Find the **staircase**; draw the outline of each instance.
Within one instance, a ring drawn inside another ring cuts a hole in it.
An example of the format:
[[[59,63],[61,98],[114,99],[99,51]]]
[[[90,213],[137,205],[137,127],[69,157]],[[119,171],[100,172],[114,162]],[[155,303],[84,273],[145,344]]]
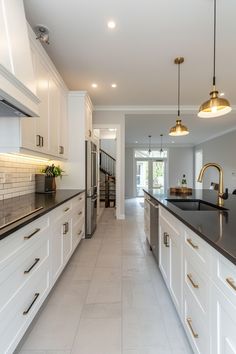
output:
[[[111,207],[115,207],[116,203],[116,179],[115,175],[116,167],[116,160],[110,155],[106,152],[104,150],[100,149],[100,200],[101,202],[105,202],[105,208]]]

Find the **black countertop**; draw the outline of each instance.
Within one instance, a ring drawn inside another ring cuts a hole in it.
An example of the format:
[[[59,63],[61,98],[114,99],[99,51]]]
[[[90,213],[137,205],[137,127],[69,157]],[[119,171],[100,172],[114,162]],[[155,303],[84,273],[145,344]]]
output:
[[[0,240],[4,238],[24,226],[36,219],[47,213],[60,205],[74,197],[84,192],[84,190],[58,190],[54,193],[48,194],[38,194],[34,193],[21,196],[0,201]],[[31,214],[24,217],[27,213],[33,213]],[[14,222],[14,220],[21,218],[19,220]]]
[[[162,193],[158,190],[144,189],[145,192],[155,199],[165,208],[178,219],[197,234],[208,243],[229,260],[236,265],[236,195],[229,195],[228,199],[224,201],[224,208],[229,210],[199,211],[190,211],[182,210],[165,199],[199,199],[215,205],[217,204],[218,196],[217,191],[207,190],[193,190],[192,195],[177,196],[169,193]]]

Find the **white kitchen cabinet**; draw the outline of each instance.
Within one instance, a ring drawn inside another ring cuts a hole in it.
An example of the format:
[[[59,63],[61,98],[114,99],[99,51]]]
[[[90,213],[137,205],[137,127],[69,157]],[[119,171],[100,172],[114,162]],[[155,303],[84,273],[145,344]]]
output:
[[[212,354],[236,354],[236,303],[232,304],[222,292],[216,287],[214,287],[212,298]]]
[[[182,311],[182,290],[183,286],[182,271],[182,240],[181,229],[176,229],[175,225],[171,225],[164,217],[160,216],[159,241],[159,247],[160,251],[159,256],[159,263],[160,269],[162,273],[166,283],[169,289],[176,307],[176,308],[180,315]],[[162,213],[162,208],[160,208],[160,213]],[[166,210],[165,215],[166,217]]]
[[[45,299],[68,261],[79,242],[84,235],[85,194],[82,193],[59,206],[52,211],[32,222],[0,241],[0,285],[1,289],[0,296],[0,354],[12,354]]]
[[[87,140],[91,139],[93,135],[92,120],[92,108],[91,101],[86,96],[85,105],[85,139]]]
[[[58,129],[58,139],[59,143],[58,150],[59,156],[64,158],[65,159],[67,158],[68,154],[68,116],[67,111],[68,107],[67,106],[68,96],[66,91],[62,88],[61,87],[60,94],[60,111]]]
[[[53,77],[54,76],[50,75],[49,82],[49,112],[48,116],[49,126],[48,132],[49,130],[49,151],[50,155],[57,156],[59,153],[59,132],[61,121],[60,117],[61,115],[61,107],[60,98],[61,100],[60,88],[56,81]]]

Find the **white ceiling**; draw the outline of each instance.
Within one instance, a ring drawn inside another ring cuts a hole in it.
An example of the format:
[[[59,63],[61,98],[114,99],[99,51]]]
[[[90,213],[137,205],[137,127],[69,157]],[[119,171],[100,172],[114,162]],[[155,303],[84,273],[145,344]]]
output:
[[[209,120],[197,119],[196,114],[198,105],[208,99],[212,78],[212,30],[213,0],[72,0],[24,0],[27,18],[31,25],[43,24],[50,28],[50,45],[45,47],[65,81],[69,89],[88,91],[95,106],[116,106],[127,113],[140,113],[126,115],[126,144],[132,144],[136,141],[143,144],[147,143],[149,133],[153,135],[153,142],[160,143],[159,135],[163,132],[165,144],[174,140],[176,144],[195,144],[236,127],[235,112],[225,117]],[[235,39],[236,29],[235,15],[236,11],[236,0],[217,0],[218,8],[217,49],[217,78],[218,88],[225,93],[232,105],[236,103],[236,43]],[[181,105],[183,109],[183,123],[187,125],[190,131],[189,136],[172,139],[168,134],[169,128],[175,123],[176,113],[177,89],[177,67],[172,62],[176,56],[185,56],[185,62],[182,66],[182,84]],[[108,30],[107,21],[111,19],[116,20],[117,26],[115,30]],[[114,81],[119,86],[112,90],[110,86]],[[196,109],[190,109],[191,114],[186,114],[187,105]],[[93,82],[99,84],[97,89],[90,88]],[[134,110],[126,110],[124,106],[133,106]],[[155,106],[154,112],[150,106]],[[160,110],[161,105],[164,109]]]
[[[25,0],[27,18],[31,25],[44,24],[50,28],[50,45],[45,47],[61,74],[70,89],[89,91],[94,105],[171,105],[176,104],[176,89],[177,69],[173,62],[174,57],[181,55],[185,57],[185,62],[182,68],[182,105],[198,105],[207,98],[211,87],[212,65],[212,24],[213,0],[72,0]],[[236,29],[235,15],[236,11],[236,0],[218,0],[217,78],[218,88],[226,93],[232,104],[236,102],[236,43],[235,39]],[[117,22],[117,28],[112,31],[107,29],[106,22],[112,18]],[[117,89],[110,89],[111,82],[117,82]],[[96,89],[91,88],[91,82],[95,82],[100,86]]]

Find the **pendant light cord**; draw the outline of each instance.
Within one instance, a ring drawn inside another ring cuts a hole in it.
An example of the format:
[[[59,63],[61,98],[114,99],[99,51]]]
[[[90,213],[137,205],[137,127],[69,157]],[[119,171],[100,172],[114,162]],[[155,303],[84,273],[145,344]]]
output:
[[[178,63],[178,117],[180,117],[180,63]]]
[[[213,49],[213,86],[217,85],[216,84],[216,73],[215,75],[216,71],[216,0],[214,0],[214,32]]]

